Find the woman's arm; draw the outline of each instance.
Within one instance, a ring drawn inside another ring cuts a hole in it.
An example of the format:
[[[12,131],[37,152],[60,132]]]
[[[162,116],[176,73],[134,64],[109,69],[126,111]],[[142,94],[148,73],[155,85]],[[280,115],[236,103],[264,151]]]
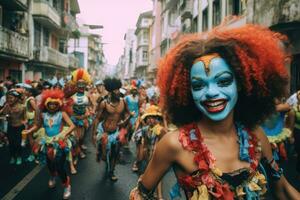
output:
[[[131,195],[132,199],[138,199],[142,196],[151,196],[153,193],[153,191],[165,173],[175,160],[180,148],[180,145],[178,141],[178,134],[174,133],[169,133],[162,138],[160,142],[158,142],[152,158],[149,163],[143,175],[140,177],[138,187],[137,189],[132,191]]]
[[[289,104],[287,103],[281,103],[277,105],[276,106],[276,111],[279,112],[286,112],[290,111],[291,108]]]
[[[276,178],[270,179],[274,188],[273,193],[273,195],[277,198],[275,199],[286,200],[296,200],[300,199],[300,193],[292,186],[289,183],[281,172],[280,169],[274,160],[273,157],[271,146],[264,132],[261,128],[259,128],[254,132],[261,143],[262,151],[262,156],[267,159],[270,168],[272,172],[270,173]]]
[[[62,112],[63,119],[65,122],[69,127],[65,134],[65,136],[68,136],[75,128],[75,126],[70,118],[67,114],[66,112]]]

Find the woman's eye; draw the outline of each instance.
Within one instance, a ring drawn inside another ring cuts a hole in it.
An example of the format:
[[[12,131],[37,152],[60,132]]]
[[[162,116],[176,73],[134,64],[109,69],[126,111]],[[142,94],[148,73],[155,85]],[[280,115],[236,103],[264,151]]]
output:
[[[192,83],[192,89],[198,91],[196,90],[200,90],[204,88],[205,84],[201,82],[197,83]]]
[[[223,87],[224,87],[228,86],[232,84],[233,80],[232,78],[223,78],[225,79],[221,79],[217,82],[218,86]]]

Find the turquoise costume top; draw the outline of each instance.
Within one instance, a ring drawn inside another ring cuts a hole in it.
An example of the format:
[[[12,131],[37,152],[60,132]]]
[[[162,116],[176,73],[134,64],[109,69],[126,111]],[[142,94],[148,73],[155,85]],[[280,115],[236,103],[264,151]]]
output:
[[[129,95],[125,97],[125,100],[128,106],[128,108],[131,113],[134,112],[134,115],[130,118],[130,122],[133,127],[139,115],[139,100],[138,96],[134,97],[131,95]]]
[[[45,129],[45,133],[46,131],[47,136],[52,137],[57,135],[61,132],[62,126],[62,111],[61,113],[60,111],[53,114],[51,114],[46,112],[42,114],[43,120],[43,126]]]

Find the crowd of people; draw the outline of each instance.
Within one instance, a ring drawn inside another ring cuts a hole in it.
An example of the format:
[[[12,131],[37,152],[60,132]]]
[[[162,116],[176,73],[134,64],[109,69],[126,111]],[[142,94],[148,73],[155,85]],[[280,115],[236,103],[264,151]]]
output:
[[[287,148],[293,143],[298,157],[296,169],[300,176],[300,91],[293,95],[285,102],[284,98],[287,90],[288,76],[285,67],[288,63],[286,51],[278,44],[285,42],[285,37],[260,26],[248,25],[243,27],[229,30],[217,29],[205,35],[188,35],[176,44],[160,62],[157,78],[158,86],[146,85],[138,79],[124,85],[118,78],[110,77],[92,82],[90,75],[83,69],[76,70],[66,79],[43,81],[26,81],[26,83],[17,83],[7,80],[1,83],[0,117],[1,115],[1,146],[8,144],[10,155],[10,164],[21,165],[25,161],[47,165],[50,173],[48,185],[52,189],[56,184],[56,176],[60,177],[64,188],[63,199],[69,199],[71,195],[71,182],[68,170],[72,174],[78,173],[76,167],[79,160],[86,158],[86,148],[85,141],[86,135],[90,132],[96,151],[95,160],[106,165],[106,177],[112,181],[118,181],[115,167],[119,160],[121,148],[127,148],[131,144],[136,145],[135,160],[132,164],[132,171],[140,175],[137,186],[130,193],[130,200],[151,199],[163,200],[162,181],[164,175],[171,166],[174,170],[178,183],[169,191],[172,199],[180,195],[181,187],[187,199],[198,200],[216,199],[221,200],[244,199],[259,199],[267,194],[267,189],[278,199],[300,199],[300,194],[285,178],[280,164],[288,158]]]
[[[137,157],[132,169],[135,172],[142,173],[153,152],[154,147],[163,125],[163,117],[157,106],[158,96],[157,89],[152,85],[147,86],[140,80],[134,80],[124,86],[119,79],[109,77],[103,80],[92,82],[90,75],[84,69],[78,69],[64,79],[54,78],[50,80],[30,81],[23,83],[12,82],[9,77],[1,83],[1,108],[0,112],[1,128],[1,147],[8,145],[11,165],[20,165],[24,162],[34,162],[47,165],[50,175],[48,184],[49,188],[54,188],[56,184],[56,176],[60,176],[64,189],[63,199],[68,199],[71,195],[71,185],[69,172],[73,175],[78,173],[76,167],[79,160],[85,158],[87,147],[85,143],[87,134],[91,132],[93,142],[96,148],[96,162],[105,161],[107,177],[112,181],[117,181],[118,179],[115,173],[115,167],[119,159],[121,145],[128,149],[129,143],[134,140],[138,148]]]

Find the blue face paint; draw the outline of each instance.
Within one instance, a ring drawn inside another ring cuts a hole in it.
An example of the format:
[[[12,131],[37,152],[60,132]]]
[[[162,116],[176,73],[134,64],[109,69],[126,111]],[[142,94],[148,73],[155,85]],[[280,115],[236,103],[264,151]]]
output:
[[[214,121],[224,120],[229,114],[233,109],[236,104],[238,96],[236,80],[232,71],[223,58],[218,57],[214,57],[208,65],[209,69],[209,74],[206,73],[204,64],[201,60],[197,62],[192,66],[190,75],[191,79],[191,89],[193,98],[196,106],[205,116]]]

